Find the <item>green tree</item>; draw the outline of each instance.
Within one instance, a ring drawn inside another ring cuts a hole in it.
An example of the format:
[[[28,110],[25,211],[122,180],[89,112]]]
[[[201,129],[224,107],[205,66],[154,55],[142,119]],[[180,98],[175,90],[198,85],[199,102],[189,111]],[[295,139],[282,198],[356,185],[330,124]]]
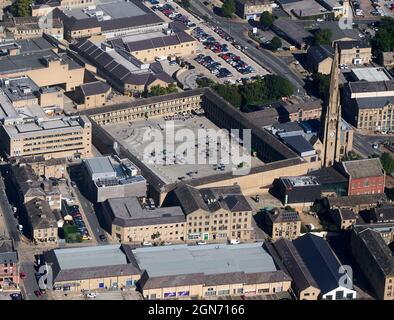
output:
[[[209,87],[213,87],[215,84],[216,83],[212,80],[208,78],[204,77],[202,78],[200,78],[196,80],[197,85],[198,83],[199,88]]]
[[[232,18],[234,13],[235,13],[236,9],[236,5],[235,0],[225,0],[221,8],[222,15],[225,17]]]
[[[382,52],[389,52],[394,50],[394,18],[389,17],[385,17],[380,20],[380,24],[379,28],[371,42],[373,48],[374,54],[378,57],[380,57]]]
[[[215,91],[227,101],[237,108],[239,108],[242,104],[242,97],[240,93],[239,87],[235,85],[220,85],[220,84],[215,86]]]
[[[161,87],[160,85],[154,86],[151,88],[149,94],[148,92],[148,96],[159,96],[167,94],[179,92],[175,84],[171,84],[167,87]]]
[[[245,105],[258,105],[263,103],[267,101],[267,89],[265,85],[265,81],[263,79],[259,79],[259,80],[249,83],[247,83],[240,88],[240,89],[243,99]]]
[[[320,29],[315,33],[313,41],[314,45],[316,45],[331,44],[332,32],[331,30],[327,29]]]
[[[190,7],[190,1],[188,0],[181,0],[181,6],[185,8],[185,9],[189,9]]]
[[[272,14],[268,11],[265,11],[261,14],[260,19],[260,23],[262,28],[266,30],[270,28],[272,25],[274,21],[274,18]]]
[[[275,51],[280,48],[282,47],[282,42],[280,38],[275,36],[276,37],[273,37],[271,41],[269,46],[271,50]]]
[[[12,8],[11,9],[14,15],[19,17],[23,17],[30,16],[31,14],[31,6],[33,2],[33,0],[17,0],[12,4]]]
[[[313,78],[313,85],[317,92],[317,95],[322,99],[325,104],[327,104],[329,99],[330,80],[330,76],[319,73],[316,73]]]
[[[265,84],[267,88],[268,93],[267,93],[269,101],[270,100],[275,100],[280,98],[285,97],[291,96],[294,92],[294,88],[290,81],[287,79],[283,77],[276,75],[269,75],[264,78]]]
[[[385,152],[381,155],[380,160],[384,169],[386,173],[387,174],[392,174],[390,173],[394,172],[394,160],[389,153]]]

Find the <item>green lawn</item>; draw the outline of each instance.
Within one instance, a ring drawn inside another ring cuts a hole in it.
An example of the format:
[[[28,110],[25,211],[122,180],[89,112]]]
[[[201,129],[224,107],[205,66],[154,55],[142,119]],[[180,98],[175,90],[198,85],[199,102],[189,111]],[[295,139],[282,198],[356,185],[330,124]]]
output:
[[[75,225],[64,225],[63,228],[65,241],[69,243],[82,242],[82,238],[77,226]]]

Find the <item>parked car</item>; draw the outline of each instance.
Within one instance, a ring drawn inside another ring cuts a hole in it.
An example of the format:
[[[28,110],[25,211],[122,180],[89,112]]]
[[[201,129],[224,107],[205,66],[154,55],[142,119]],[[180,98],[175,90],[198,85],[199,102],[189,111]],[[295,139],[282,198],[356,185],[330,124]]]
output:
[[[96,298],[97,296],[97,294],[93,292],[89,292],[85,294],[85,297],[88,298]]]
[[[23,300],[21,293],[14,293],[10,294],[11,299],[14,300]]]

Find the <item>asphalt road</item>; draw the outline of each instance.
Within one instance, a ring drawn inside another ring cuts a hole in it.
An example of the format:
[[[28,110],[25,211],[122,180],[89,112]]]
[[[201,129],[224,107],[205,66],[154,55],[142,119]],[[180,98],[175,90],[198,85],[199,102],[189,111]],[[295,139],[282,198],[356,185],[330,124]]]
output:
[[[33,262],[22,262],[21,265],[21,272],[27,273],[26,274],[26,276],[23,280],[22,292],[25,300],[46,300],[48,299],[46,294],[42,294],[42,296],[38,297],[35,296],[34,291],[40,290],[39,289],[38,283],[35,277],[35,271]]]
[[[5,187],[2,175],[0,174],[0,211],[4,218],[9,236],[14,240],[14,244],[17,248],[20,240],[20,234],[18,229],[17,228],[17,222],[14,216],[14,214],[11,205],[10,205],[5,191]]]
[[[307,94],[303,87],[304,87],[304,82],[300,75],[299,75],[288,66],[283,60],[267,50],[254,48],[248,43],[249,37],[244,33],[249,30],[248,23],[237,23],[218,16],[212,12],[209,8],[202,4],[203,0],[195,0],[191,2],[190,10],[195,14],[201,17],[205,15],[211,19],[211,22],[220,27],[232,37],[238,43],[249,48],[243,52],[259,64],[273,73],[287,78],[295,87],[299,94]]]
[[[106,244],[109,242],[107,241],[101,241],[99,237],[101,234],[105,235],[106,233],[101,227],[99,223],[98,219],[90,201],[85,198],[77,187],[73,187],[75,193],[76,192],[78,198],[86,217],[88,223],[93,233],[93,235],[97,243],[102,244]]]
[[[375,143],[379,144],[379,145],[383,143],[388,142],[394,143],[394,135],[364,135],[355,132],[354,135],[353,143],[353,147],[355,151],[359,153],[363,156],[367,158],[369,156],[376,154],[380,155],[381,153],[380,151],[372,148],[372,145]]]

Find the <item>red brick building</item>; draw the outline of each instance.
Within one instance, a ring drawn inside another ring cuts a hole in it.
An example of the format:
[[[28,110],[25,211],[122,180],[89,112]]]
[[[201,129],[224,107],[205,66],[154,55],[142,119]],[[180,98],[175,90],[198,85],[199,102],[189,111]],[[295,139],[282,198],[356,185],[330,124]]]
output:
[[[373,158],[371,159],[365,159],[361,160],[349,161],[342,162],[343,171],[347,175],[349,179],[348,190],[348,195],[355,195],[378,194],[384,193],[385,183],[385,173],[380,161],[378,158]]]
[[[0,291],[12,290],[18,288],[20,280],[19,273],[19,265],[17,252],[15,251],[11,241],[7,240],[0,240]]]

